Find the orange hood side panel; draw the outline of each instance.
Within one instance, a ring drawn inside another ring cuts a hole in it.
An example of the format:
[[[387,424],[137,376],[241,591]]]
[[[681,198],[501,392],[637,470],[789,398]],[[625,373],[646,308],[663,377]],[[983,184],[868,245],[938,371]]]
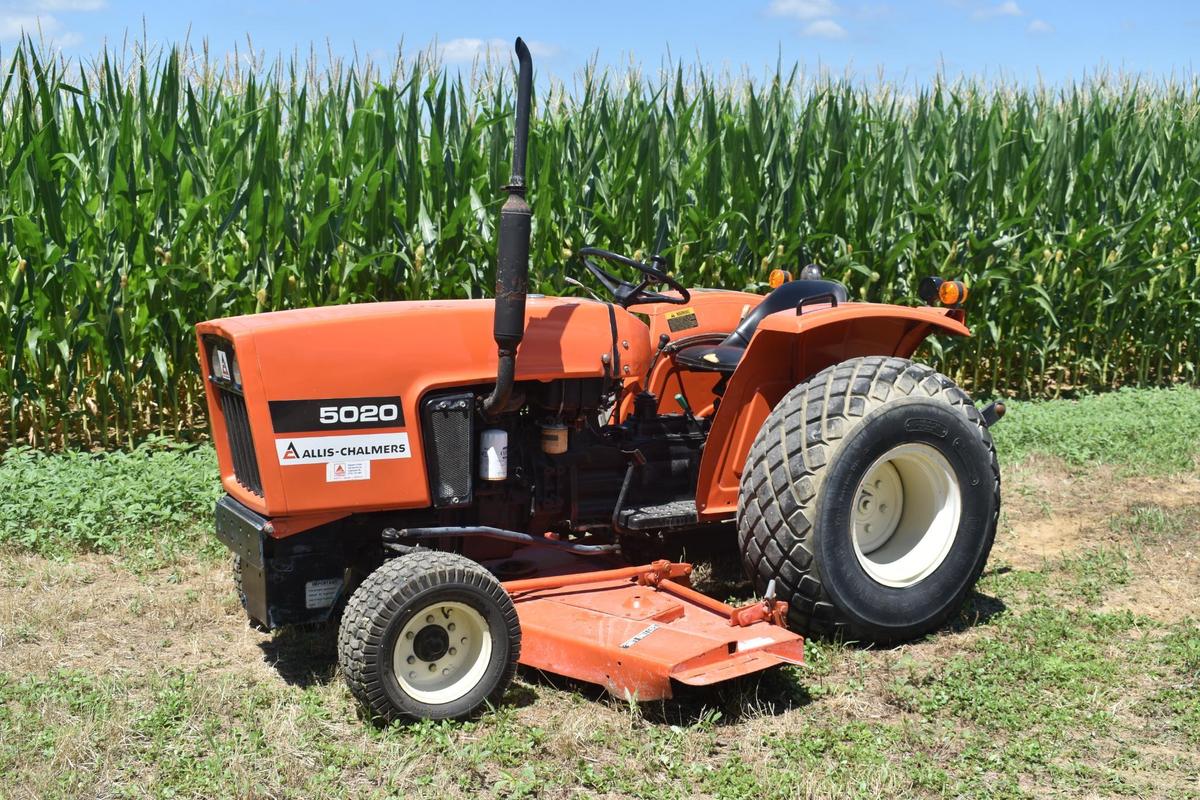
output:
[[[430,389],[492,385],[495,379],[498,352],[492,337],[493,303],[489,300],[380,303],[296,310],[206,322],[197,326],[198,336],[215,335],[233,342],[243,377],[246,404],[264,491],[260,499],[235,481],[216,389],[209,382],[206,388],[224,489],[250,508],[269,516],[427,507],[431,503],[420,421],[420,400]],[[603,356],[612,352],[612,325],[608,305],[590,300],[530,297],[527,304],[526,333],[517,355],[517,381],[604,376]],[[393,422],[355,430],[274,432],[269,403],[273,401],[400,397],[401,417]],[[358,480],[327,474],[328,463],[286,463],[289,444],[300,454],[343,443],[329,438],[344,436],[385,438],[390,442],[401,442],[407,436],[403,456],[375,459],[350,471]],[[615,307],[620,364],[632,374],[644,374],[649,358],[648,327],[627,311]]]
[[[929,334],[937,332],[968,336],[970,331],[958,319],[962,312],[940,308],[917,308],[880,304],[847,303],[831,308],[814,307],[798,317],[793,311],[776,313],[763,319],[726,389],[702,455],[697,490],[697,509],[702,520],[730,519],[736,512],[740,481],[750,447],[769,413],[788,391],[822,369],[850,358],[872,355],[909,357]]]

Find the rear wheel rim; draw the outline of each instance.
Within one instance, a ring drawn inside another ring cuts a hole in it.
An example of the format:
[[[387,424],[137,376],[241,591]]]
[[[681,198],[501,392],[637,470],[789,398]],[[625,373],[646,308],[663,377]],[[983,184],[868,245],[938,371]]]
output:
[[[907,443],[888,450],[869,467],[854,494],[851,528],[855,553],[861,567],[874,581],[888,587],[905,588],[915,585],[935,571],[945,559],[956,539],[962,511],[962,493],[956,473],[944,455],[934,447],[920,443]]]
[[[400,688],[416,701],[432,705],[445,704],[462,698],[477,686],[487,669],[492,654],[492,641],[487,621],[481,613],[471,606],[460,602],[439,602],[428,605],[412,615],[400,631],[393,651],[393,670]]]

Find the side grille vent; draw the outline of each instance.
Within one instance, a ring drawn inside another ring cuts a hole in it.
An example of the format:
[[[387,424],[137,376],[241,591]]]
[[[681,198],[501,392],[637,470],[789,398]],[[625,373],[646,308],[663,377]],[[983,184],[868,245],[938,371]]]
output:
[[[218,390],[233,462],[235,477],[242,486],[260,497],[263,496],[262,483],[253,442],[244,398],[225,388],[219,386]]]
[[[208,368],[208,378],[216,392],[225,424],[234,472],[234,477],[241,486],[259,497],[263,497],[262,483],[248,417],[246,405],[241,389],[241,378],[232,344],[225,339],[206,335],[204,342],[207,349],[205,363]]]
[[[470,393],[430,396],[422,402],[422,418],[426,457],[429,466],[430,486],[435,507],[444,507],[471,504],[473,497],[473,437],[475,396]]]

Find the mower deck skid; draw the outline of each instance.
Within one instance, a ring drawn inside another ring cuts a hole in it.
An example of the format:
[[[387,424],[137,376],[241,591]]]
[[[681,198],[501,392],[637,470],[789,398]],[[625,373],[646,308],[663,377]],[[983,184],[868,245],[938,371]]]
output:
[[[521,664],[603,686],[610,694],[627,699],[650,700],[672,697],[672,681],[702,687],[782,664],[802,664],[803,638],[783,627],[787,605],[770,599],[736,609],[693,590],[687,585],[692,565],[659,561],[650,565],[581,572],[569,571],[527,579],[507,581],[503,584],[515,603],[522,629]]]

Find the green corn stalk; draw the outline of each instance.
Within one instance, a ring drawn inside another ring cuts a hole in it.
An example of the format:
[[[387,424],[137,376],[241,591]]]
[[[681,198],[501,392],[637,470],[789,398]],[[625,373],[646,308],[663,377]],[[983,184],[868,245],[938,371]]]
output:
[[[920,89],[846,82],[782,66],[761,79],[733,78],[679,62],[652,76],[588,69],[570,87],[540,79],[528,168],[534,217],[532,289],[547,293],[574,293],[563,277],[581,274],[573,253],[587,243],[633,253],[665,252],[684,283],[761,291],[768,269],[819,262],[859,300],[910,303],[921,276],[936,273],[967,280],[974,341],[932,341],[924,355],[978,394],[1059,395],[1136,383],[1196,382],[1200,355],[1200,251],[1196,228],[1200,198],[1200,84],[1193,78],[1150,83],[1107,77],[1059,88],[938,80]],[[513,96],[510,64],[483,63],[465,74],[445,69],[431,53],[398,54],[392,64],[292,58],[261,66],[212,60],[206,51],[103,52],[93,59],[70,62],[23,41],[0,58],[0,440],[46,447],[124,445],[150,433],[201,436],[205,425],[192,325],[206,318],[326,304],[487,295],[495,257],[494,221],[508,172]]]

